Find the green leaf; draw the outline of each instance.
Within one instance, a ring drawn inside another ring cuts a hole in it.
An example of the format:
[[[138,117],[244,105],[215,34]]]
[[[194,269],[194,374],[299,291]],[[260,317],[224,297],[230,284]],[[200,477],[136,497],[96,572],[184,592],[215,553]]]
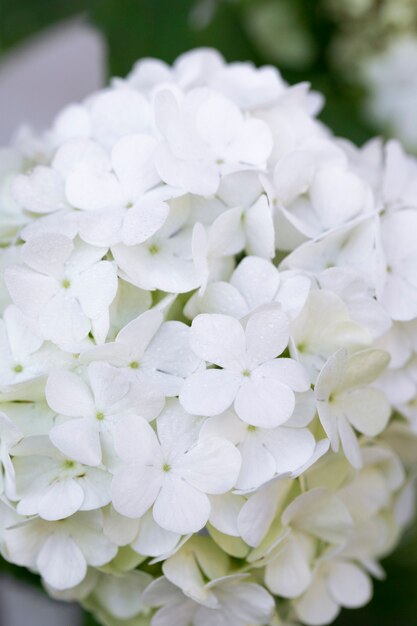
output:
[[[79,13],[92,6],[92,1],[77,0],[1,0],[0,35],[0,52],[2,53],[12,46],[41,30],[57,22]]]
[[[178,55],[195,47],[204,46],[214,47],[221,51],[228,60],[259,59],[259,55],[254,48],[243,28],[239,16],[240,4],[228,2],[219,3],[209,24],[200,24],[195,12],[196,0],[122,0],[101,0],[91,12],[91,19],[102,31],[107,39],[109,50],[109,64],[111,74],[122,75],[126,74],[137,59],[150,56],[157,57],[169,63],[173,62]]]

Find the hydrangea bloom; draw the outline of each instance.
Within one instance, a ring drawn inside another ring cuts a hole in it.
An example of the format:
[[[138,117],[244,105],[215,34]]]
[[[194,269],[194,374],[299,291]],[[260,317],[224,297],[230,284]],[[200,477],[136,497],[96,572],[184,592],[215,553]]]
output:
[[[417,222],[416,164],[397,144],[374,141],[360,149],[337,139],[316,119],[318,98],[305,85],[287,86],[275,69],[227,63],[214,50],[197,50],[181,56],[171,68],[156,60],[139,61],[126,79],[115,79],[108,88],[63,111],[42,137],[23,136],[1,155],[0,236],[0,551],[5,558],[39,573],[51,596],[78,600],[106,626],[275,626],[286,623],[318,626],[330,623],[342,608],[362,606],[372,596],[372,577],[383,576],[378,560],[392,550],[413,515],[411,479],[417,459],[417,263],[414,238]]]

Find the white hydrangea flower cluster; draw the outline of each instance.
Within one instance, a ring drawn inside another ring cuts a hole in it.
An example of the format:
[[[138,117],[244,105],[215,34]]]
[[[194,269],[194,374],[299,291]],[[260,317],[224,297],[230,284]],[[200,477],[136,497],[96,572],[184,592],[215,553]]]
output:
[[[1,152],[1,351],[0,370],[1,553],[7,560],[40,573],[46,589],[56,597],[79,600],[106,626],[248,626],[331,623],[342,607],[360,607],[372,597],[371,576],[383,576],[378,560],[392,549],[413,514],[412,474],[417,457],[417,163],[396,144],[373,141],[360,150],[334,136],[315,118],[322,100],[303,83],[290,88],[272,67],[257,69],[246,63],[227,64],[216,51],[202,49],[181,56],[172,67],[153,59],[140,60],[127,78],[62,111],[42,138],[22,131],[14,146]]]

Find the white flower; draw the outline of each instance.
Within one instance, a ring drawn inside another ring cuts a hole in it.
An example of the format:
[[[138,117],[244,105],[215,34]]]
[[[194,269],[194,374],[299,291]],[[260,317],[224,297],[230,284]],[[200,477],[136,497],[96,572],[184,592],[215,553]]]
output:
[[[91,121],[91,136],[109,147],[122,137],[136,133],[145,133],[149,130],[151,113],[149,103],[145,97],[137,91],[125,89],[104,89],[88,100],[87,105]]]
[[[165,578],[160,578],[150,585],[144,595],[145,602],[151,606],[160,607],[151,622],[152,626],[172,626],[172,617],[175,613],[175,626],[187,626],[191,623],[197,626],[225,626],[230,623],[237,626],[262,625],[272,616],[274,605],[273,599],[261,586],[251,582],[246,582],[240,577],[232,576],[211,581],[208,585],[213,601],[211,606],[203,606],[184,595],[180,589],[172,584]]]
[[[220,414],[233,404],[237,415],[244,421],[255,426],[271,428],[281,425],[291,417],[295,404],[294,391],[302,392],[310,388],[306,373],[300,364],[291,359],[275,359],[287,347],[289,336],[289,325],[286,316],[277,308],[267,308],[251,315],[245,326],[235,319],[224,315],[208,314],[199,315],[194,319],[191,330],[191,347],[199,357],[223,369],[210,369],[194,374],[187,379],[180,393],[180,402],[189,413],[210,416]]]
[[[351,318],[347,307],[340,297],[333,293],[325,290],[311,290],[304,307],[299,316],[291,323],[291,336],[293,343],[290,347],[291,352],[308,368],[313,384],[325,361],[329,356],[340,348],[351,350],[367,347],[371,342],[370,333],[366,328]]]
[[[54,411],[62,416],[50,431],[49,435],[52,442],[64,455],[71,459],[87,465],[98,466],[102,461],[102,446],[111,454],[112,442],[111,430],[119,420],[130,414],[139,415],[149,420],[154,418],[160,411],[163,405],[163,398],[150,389],[136,383],[132,383],[122,372],[105,363],[93,363],[88,366],[88,378],[90,386],[80,377],[68,371],[58,370],[51,373],[47,381],[45,393],[48,404]]]
[[[187,303],[184,310],[188,317],[193,318],[200,313],[220,313],[233,316],[240,319],[260,307],[273,302],[279,303],[284,311],[291,319],[297,317],[306,302],[311,283],[308,277],[300,273],[290,271],[279,272],[273,264],[265,259],[253,256],[248,256],[241,261],[230,277],[229,282],[220,281],[209,283],[202,294],[194,294]]]
[[[206,88],[192,90],[179,101],[172,90],[160,90],[155,97],[155,113],[156,123],[165,141],[158,149],[156,157],[156,166],[159,174],[166,183],[189,192],[205,196],[217,192],[221,175],[235,171],[244,170],[254,166],[263,166],[272,150],[272,139],[269,129],[263,121],[252,118],[245,119],[238,107],[219,93]]]
[[[284,597],[295,598],[299,596],[311,586],[314,571],[313,564],[316,557],[318,541],[334,546],[343,545],[351,532],[352,520],[347,508],[339,498],[325,489],[317,488],[300,495],[293,500],[285,510],[281,518],[280,538],[275,540],[272,550],[266,551],[266,558],[265,581],[268,588],[274,593]]]
[[[130,620],[136,617],[148,612],[148,607],[144,604],[143,593],[152,581],[152,577],[147,573],[139,571],[132,571],[123,575],[113,576],[99,573],[93,589],[87,597],[83,598],[83,606],[88,610],[97,616],[97,618],[110,626],[116,626],[122,621]]]
[[[152,290],[158,289],[164,291],[178,293],[187,292],[200,286],[200,277],[193,262],[191,245],[192,235],[192,229],[188,223],[188,205],[186,199],[180,197],[171,207],[170,214],[163,226],[155,235],[142,244],[133,246],[127,246],[119,244],[112,247],[112,253],[124,279],[143,289]]]
[[[181,535],[162,528],[156,523],[150,510],[139,519],[128,518],[120,514],[111,506],[105,508],[103,512],[104,526],[104,532],[108,538],[119,546],[130,546],[134,552],[140,555],[155,557],[164,557],[177,549],[181,539]]]
[[[293,428],[290,423],[270,429],[261,428],[249,425],[241,421],[231,410],[224,414],[211,418],[205,422],[202,428],[202,436],[215,435],[229,439],[236,445],[242,457],[242,468],[236,485],[238,489],[246,490],[256,488],[271,479],[276,474],[285,474],[289,472],[294,472],[303,467],[313,455],[315,448],[315,440],[308,428]],[[314,415],[314,408],[311,420]]]
[[[33,238],[24,245],[22,255],[26,266],[16,266],[7,268],[5,272],[6,284],[16,305],[28,316],[38,319],[40,331],[44,339],[48,339],[60,346],[69,347],[76,345],[84,339],[90,331],[104,341],[108,328],[108,308],[116,293],[117,287],[117,278],[115,268],[110,261],[101,260],[107,250],[100,248],[93,248],[81,243],[75,246],[70,239],[62,235],[45,234]]]
[[[337,451],[341,442],[345,453],[349,461],[356,467],[360,467],[362,463],[361,456],[354,429],[370,437],[374,437],[384,430],[388,422],[391,412],[390,406],[386,397],[383,392],[370,386],[386,367],[389,360],[388,354],[384,351],[371,349],[359,352],[349,357],[345,349],[341,349],[329,358],[319,374],[315,387],[318,413],[322,424],[331,442],[333,450]]]
[[[0,322],[0,374],[3,388],[24,382],[47,374],[54,368],[72,360],[70,356],[51,345],[45,344],[33,319],[28,318],[15,305],[10,305],[4,312],[3,318]]]
[[[229,491],[235,484],[240,470],[241,460],[239,452],[229,441],[216,436],[198,441],[193,427],[187,428],[188,422],[180,413],[168,414],[157,420],[158,437],[144,419],[131,416],[120,422],[114,433],[116,451],[126,464],[115,472],[112,488],[112,498],[114,506],[118,512],[129,517],[138,518],[153,506],[153,516],[158,525],[167,530],[181,534],[196,532],[205,526],[210,514],[210,502],[207,494],[220,494]]]
[[[150,237],[164,224],[169,212],[169,207],[164,201],[174,196],[176,191],[166,187],[156,187],[160,180],[153,163],[157,141],[153,136],[133,134],[122,138],[113,147],[110,160],[103,148],[88,140],[74,140],[63,145],[56,154],[53,165],[62,175],[65,180],[65,192],[69,204],[84,211],[78,218],[80,237],[93,245],[109,246],[121,242],[130,245],[141,243]]]
[[[392,323],[390,317],[383,307],[374,297],[372,291],[366,283],[360,273],[350,268],[344,267],[333,267],[326,270],[319,276],[318,280],[322,289],[333,292],[341,298],[348,308],[350,316],[352,320],[369,329],[373,338],[381,337],[390,327]]]
[[[69,517],[78,511],[87,511],[104,507],[110,500],[110,490],[111,476],[104,469],[88,467],[67,458],[51,445],[47,438],[36,438],[33,445],[28,446],[29,450],[14,449],[13,465],[16,476],[16,494],[13,500],[18,500],[16,509],[19,514],[29,516],[37,515],[46,520],[53,521]]]
[[[325,559],[315,572],[310,588],[294,602],[297,618],[309,626],[319,626],[331,623],[338,615],[341,607],[350,608],[359,608],[368,603],[372,596],[372,584],[368,575],[359,567],[355,564],[341,559],[334,559],[327,563]]]
[[[49,167],[40,164],[27,174],[19,174],[14,180],[12,187],[13,194],[16,201],[28,211],[43,214],[58,211],[69,207],[65,199],[64,182],[59,173]]]
[[[35,518],[7,529],[4,534],[6,558],[10,559],[15,563],[39,572],[45,582],[52,587],[58,590],[63,590],[76,586],[85,578],[87,571],[87,566],[100,567],[113,559],[117,552],[117,547],[104,536],[102,530],[102,516],[100,511],[78,513],[67,519],[56,522],[50,522]]]
[[[189,346],[189,329],[185,324],[175,321],[170,321],[163,323],[163,314],[154,308],[143,313],[120,330],[114,341],[93,348],[83,353],[83,360],[87,362],[96,361],[104,361],[124,370],[131,379],[159,390],[166,396],[174,396],[178,394],[185,378],[194,372],[199,366],[201,361],[194,355]]]
[[[332,142],[323,140],[305,145],[305,149],[295,150],[283,156],[276,165],[273,174],[273,199],[278,206],[276,219],[278,243],[278,247],[285,250],[292,249],[307,238],[311,239],[346,223],[373,208],[372,194],[365,181],[347,167],[346,158],[342,150],[336,147]]]

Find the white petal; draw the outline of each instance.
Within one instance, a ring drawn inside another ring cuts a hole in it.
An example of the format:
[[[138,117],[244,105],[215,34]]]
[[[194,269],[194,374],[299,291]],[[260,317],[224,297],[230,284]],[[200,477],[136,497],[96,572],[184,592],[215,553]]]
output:
[[[132,201],[137,198],[146,191],[156,185],[160,180],[154,164],[154,157],[157,141],[154,137],[148,135],[138,134],[131,134],[120,139],[114,146],[112,150],[112,160],[113,168],[123,188],[124,193],[127,200]]]
[[[163,320],[163,316],[161,312],[155,309],[146,311],[130,322],[120,331],[117,337],[117,342],[124,344],[130,348],[130,352],[135,355],[136,358],[141,359],[151,340],[159,328]]]
[[[152,577],[144,572],[137,571],[133,571],[121,577],[106,576],[102,577],[94,590],[94,598],[106,612],[118,620],[124,621],[136,618],[140,614],[144,611],[143,594],[144,589],[152,582]]]
[[[233,318],[224,315],[216,314],[201,314],[194,319],[192,324],[190,338],[190,344],[193,351],[201,358],[210,363],[218,364],[222,367],[231,368],[238,371],[244,368],[245,342],[244,332],[241,324]]]
[[[255,165],[259,165],[265,162],[268,158],[272,150],[273,144],[271,132],[266,123],[259,119],[246,119],[236,137],[228,147],[225,153],[225,158]]]
[[[282,424],[288,420],[294,410],[295,402],[294,394],[289,387],[275,380],[258,377],[252,376],[246,380],[237,393],[234,405],[236,412],[241,419],[247,423],[264,428],[273,428]]]
[[[69,258],[74,248],[73,243],[70,238],[63,235],[55,234],[45,233],[33,237],[24,244],[22,251],[22,258],[27,265],[36,271],[59,278],[64,270],[64,265]]]
[[[378,389],[370,388],[355,389],[343,395],[343,408],[346,416],[355,429],[369,437],[375,437],[384,430],[389,420],[392,410],[388,401],[384,393]]]
[[[274,185],[277,200],[287,206],[292,203],[296,197],[306,192],[310,185],[314,174],[314,160],[311,153],[304,151],[293,151],[281,159],[276,165],[274,173]]]
[[[74,295],[78,300],[85,315],[91,319],[97,319],[103,314],[110,305],[116,295],[117,287],[117,277],[114,265],[108,261],[100,261],[82,273],[74,279],[73,290]]]
[[[52,442],[62,453],[70,458],[87,465],[96,466],[100,464],[102,459],[100,441],[98,429],[92,418],[88,418],[71,419],[55,426],[50,431],[49,436]]]
[[[253,367],[274,358],[280,354],[288,344],[289,338],[289,322],[287,316],[278,309],[265,309],[251,315],[246,326],[246,339],[249,362],[249,367]]]
[[[132,89],[108,89],[99,93],[92,102],[91,109],[92,130],[93,136],[105,143],[111,145],[121,137],[134,133],[141,133],[147,130],[149,124],[150,110],[149,104],[143,95],[137,91]]]
[[[70,372],[63,370],[52,371],[49,377],[46,386],[45,392],[48,405],[57,413],[73,417],[93,415],[95,407],[90,390],[84,381],[78,376]]]
[[[19,174],[15,179],[12,186],[13,194],[16,199],[26,210],[36,213],[47,213],[59,210],[67,206],[65,201],[63,180],[59,174],[50,167],[39,165],[29,174]]]
[[[349,462],[356,468],[362,467],[362,455],[356,436],[352,427],[344,416],[340,416],[338,419],[338,430],[343,450]]]
[[[163,202],[159,202],[152,206],[148,206],[144,204],[138,203],[128,210],[123,221],[122,232],[122,240],[124,244],[129,246],[143,243],[159,231],[166,221],[169,213],[169,208],[167,204]]]
[[[279,358],[263,363],[257,370],[257,375],[269,379],[273,379],[286,385],[296,392],[300,393],[307,392],[310,388],[310,383],[308,373],[301,363],[289,358]]]
[[[220,178],[217,166],[211,160],[192,160],[182,161],[173,155],[167,146],[162,145],[158,148],[155,163],[159,175],[164,182],[175,187],[182,189],[187,192],[203,196],[209,196],[216,193],[220,182]]]
[[[52,484],[41,499],[39,503],[39,515],[44,519],[53,521],[62,519],[70,516],[80,509],[84,499],[84,494],[82,488],[77,484],[75,480],[70,479],[66,480],[59,480]]]
[[[214,221],[209,228],[209,239],[208,243],[209,247],[208,253],[213,258],[235,255],[242,251],[245,245],[245,236],[242,224],[242,211],[239,207],[222,212]]]
[[[291,483],[287,480],[281,480],[273,482],[254,493],[243,506],[238,517],[238,526],[240,535],[247,544],[253,547],[258,546],[268,531],[276,515],[279,506],[283,504],[287,498]]]
[[[346,350],[342,348],[330,356],[324,365],[316,381],[315,388],[315,394],[317,399],[321,401],[327,401],[327,400],[333,391],[343,387],[345,379],[348,360],[348,355]]]
[[[325,488],[315,488],[295,498],[285,510],[282,519],[282,523],[331,543],[339,543],[345,540],[349,535],[351,530],[352,522],[350,514],[342,500]]]
[[[274,458],[270,452],[265,447],[255,431],[247,433],[245,440],[238,446],[242,457],[242,466],[236,486],[239,489],[245,490],[257,488],[272,478],[276,472],[276,463]]]
[[[306,549],[303,549],[303,544],[298,542],[294,536],[289,536],[283,543],[276,557],[267,564],[265,575],[265,582],[270,591],[277,595],[287,598],[294,598],[300,595],[307,589],[310,584],[312,579],[312,575],[310,567],[310,555]]]
[[[85,162],[78,165],[69,175],[66,182],[66,195],[69,202],[74,208],[90,211],[94,211],[122,206],[123,204],[123,197],[120,185],[115,175],[93,162]]]
[[[155,374],[155,383],[161,387],[162,392],[166,395],[178,395],[184,379],[197,370],[202,361],[193,353],[190,347],[190,328],[179,321],[168,321],[162,325],[150,343],[142,361],[144,369],[149,369],[150,380]]]
[[[296,601],[295,606],[297,616],[303,622],[309,626],[321,626],[327,624],[331,624],[340,612],[339,606],[331,597],[328,592],[325,579],[321,577],[317,576],[310,587],[302,597]]]
[[[54,278],[39,274],[23,267],[15,266],[5,268],[4,279],[7,288],[14,303],[26,314],[33,317],[37,317],[46,303],[50,301],[57,291],[59,287],[58,283]]]
[[[191,414],[211,416],[220,414],[231,406],[235,398],[241,382],[241,377],[225,370],[220,370],[210,369],[203,372],[191,375],[185,382],[180,392],[180,402],[187,412]]]
[[[210,512],[210,503],[208,497],[184,481],[168,473],[165,477],[164,483],[155,503],[153,510],[154,519],[164,529],[180,534],[185,534],[197,532],[203,528],[208,520]]]
[[[88,373],[97,411],[104,411],[110,408],[125,397],[129,390],[130,386],[129,382],[125,375],[117,369],[106,363],[97,362],[93,363],[88,366]]]
[[[264,194],[246,211],[245,228],[247,241],[246,248],[247,252],[264,258],[273,258],[275,254],[275,235],[272,211],[267,198]]]
[[[350,356],[343,379],[343,388],[347,389],[358,386],[366,385],[372,383],[386,368],[389,362],[389,354],[383,350],[373,349],[362,350]]]
[[[131,543],[131,547],[140,554],[148,556],[157,557],[168,553],[175,548],[179,541],[180,535],[163,529],[154,522],[152,513],[149,510],[142,518],[140,524],[139,531],[135,540]]]
[[[98,567],[110,562],[117,555],[117,547],[103,534],[103,520],[101,511],[91,511],[89,512],[81,512],[71,518],[67,523],[70,525],[71,533],[82,551],[89,565]]]
[[[146,513],[154,503],[160,491],[163,477],[162,463],[161,468],[157,468],[141,464],[139,465],[125,466],[117,470],[114,475],[112,486],[112,500],[115,510],[121,514],[131,518],[139,518]]]
[[[219,494],[227,492],[235,485],[241,466],[241,457],[235,446],[227,440],[217,437],[206,437],[188,452],[180,459],[179,463],[175,465],[175,471],[179,473],[186,481],[196,488],[205,493],[214,494]]]
[[[315,449],[315,439],[308,429],[304,428],[292,428],[280,427],[263,433],[263,442],[265,446],[274,457],[276,465],[276,473],[283,473],[295,471],[304,465],[310,458],[313,454]]]
[[[269,622],[275,607],[275,602],[268,592],[260,585],[252,583],[238,582],[230,584],[224,587],[224,594],[219,594],[222,600],[222,605],[225,609],[227,623],[243,624],[245,620],[250,620],[250,624],[263,624]],[[233,622],[228,621],[233,619]]]
[[[210,519],[210,524],[219,531],[224,534],[239,537],[238,522],[238,516],[240,511],[246,500],[242,497],[231,493],[218,496],[211,496],[210,499],[211,506]]]
[[[107,472],[103,470],[94,468],[86,468],[84,477],[77,477],[77,481],[83,492],[84,498],[80,510],[86,511],[93,510],[106,506],[110,501],[110,493],[111,475]]]
[[[38,350],[41,346],[43,342],[42,338],[39,333],[33,320],[23,315],[20,309],[15,306],[11,305],[4,310],[3,319],[6,325],[8,339],[13,357],[17,362]]]
[[[151,254],[146,244],[135,246],[128,246],[120,245],[112,247],[112,252],[117,264],[124,274],[124,278],[141,288],[151,290],[158,289],[171,293],[181,293],[190,291],[200,286],[200,277],[194,266],[193,262],[187,258],[183,258],[162,248],[157,254]]]
[[[39,325],[43,337],[71,352],[71,346],[77,346],[88,334],[91,328],[91,324],[85,315],[76,299],[65,289],[60,289],[43,308],[39,317]]]
[[[155,433],[152,428],[144,418],[133,415],[128,415],[118,422],[113,431],[113,436],[115,448],[117,453],[124,461],[133,463],[138,462],[146,463],[159,460],[160,456],[160,447]]]
[[[84,578],[87,572],[87,563],[81,551],[72,538],[69,536],[58,534],[51,534],[45,542],[37,558],[37,565],[41,575],[47,584],[56,589],[61,590],[69,589],[79,584]]]
[[[368,603],[372,596],[372,587],[369,576],[354,564],[346,562],[335,562],[331,567],[328,585],[330,594],[337,603],[346,608],[358,608]]]
[[[357,215],[364,208],[366,197],[366,188],[364,182],[355,174],[337,167],[329,166],[320,169],[316,172],[310,188],[310,197],[314,208],[324,228],[329,229],[333,228],[348,221]]]
[[[264,259],[253,256],[248,256],[243,259],[233,273],[230,282],[243,296],[250,310],[252,310],[264,304],[270,303],[274,298],[277,292],[280,281],[279,273],[275,266],[270,262]]]

